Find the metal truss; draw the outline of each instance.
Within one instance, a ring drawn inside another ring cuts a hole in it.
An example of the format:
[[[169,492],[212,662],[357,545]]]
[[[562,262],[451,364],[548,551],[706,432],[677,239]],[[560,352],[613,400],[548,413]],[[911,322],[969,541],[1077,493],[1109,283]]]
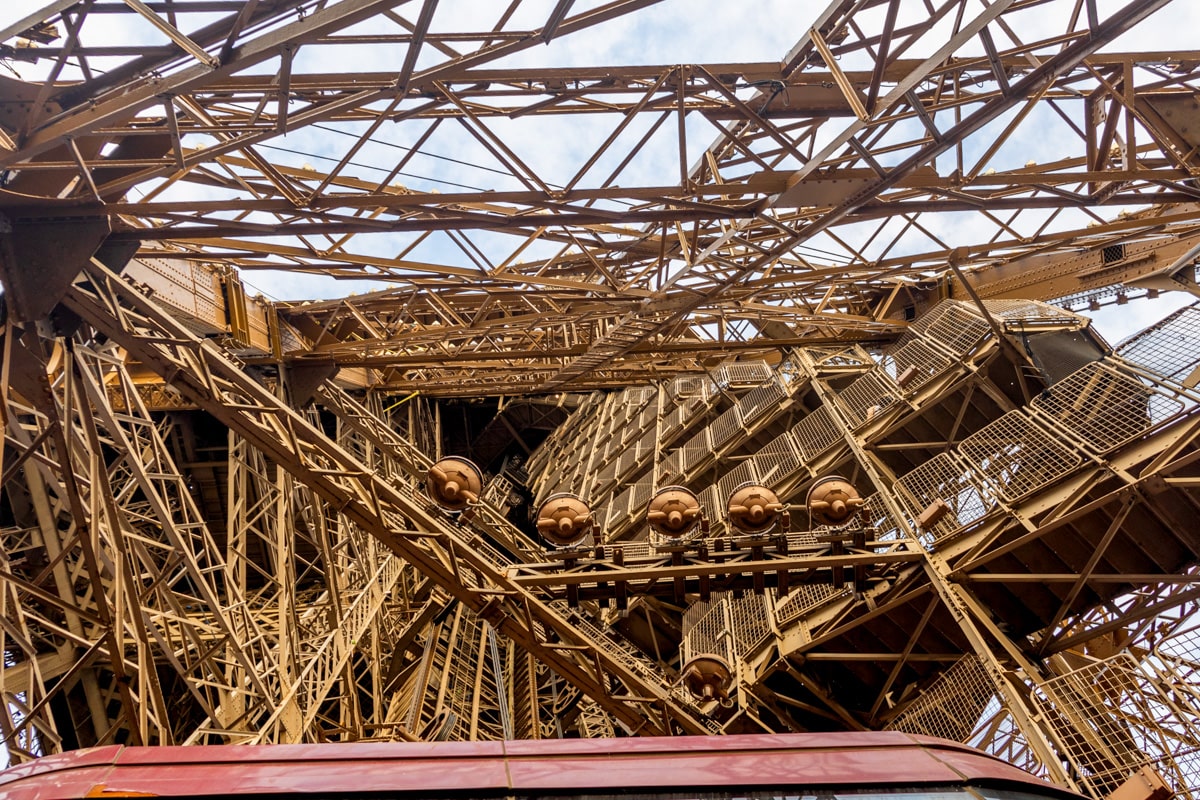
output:
[[[929,2],[837,0],[774,62],[568,67],[540,63],[540,46],[605,33],[654,1],[511,3],[468,23],[434,0],[177,0],[161,3],[62,0],[0,32],[0,60],[27,79],[0,79],[0,424],[0,730],[11,762],[88,745],[524,738],[886,728],[963,740],[1100,799],[1146,768],[1187,798],[1200,791],[1196,633],[1200,311],[1186,307],[1114,350],[1074,311],[1195,286],[1198,53],[1116,52],[1112,43],[1171,3],[1014,0]],[[278,302],[246,296],[258,271],[379,281],[369,294]],[[463,509],[446,510],[427,494],[439,458],[461,454],[480,460],[482,489]],[[569,546],[544,542],[529,511],[564,491],[588,506],[586,537]],[[748,534],[727,511],[729,496],[749,484],[776,493],[780,520]],[[666,486],[696,499],[696,525],[676,537],[655,529],[646,506]],[[860,493],[852,523],[823,523],[809,492],[835,474]],[[437,186],[421,170],[454,154],[478,185]],[[564,164],[541,158],[538,142],[579,136]],[[1031,132],[1055,132],[1045,164],[1023,155]],[[387,71],[318,69],[386,52]]]

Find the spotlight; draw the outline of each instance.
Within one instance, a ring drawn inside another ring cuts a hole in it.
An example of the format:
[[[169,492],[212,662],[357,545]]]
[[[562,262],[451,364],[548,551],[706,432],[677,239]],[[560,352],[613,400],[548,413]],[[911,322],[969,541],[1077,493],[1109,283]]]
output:
[[[536,528],[551,544],[563,547],[579,543],[592,532],[593,524],[592,512],[588,505],[576,495],[569,493],[556,493],[547,498],[538,509],[536,520]]]
[[[821,478],[809,489],[806,502],[813,522],[820,525],[839,527],[849,524],[853,520],[864,501],[853,485],[841,476],[832,475]]]
[[[783,507],[778,497],[771,489],[748,481],[735,488],[728,498],[727,505],[727,515],[730,523],[737,531],[747,534],[758,534],[767,533],[775,527]]]
[[[431,499],[440,507],[448,512],[461,511],[471,502],[477,501],[482,488],[482,474],[478,467],[468,459],[457,457],[447,457],[430,466],[426,483],[426,490]]]

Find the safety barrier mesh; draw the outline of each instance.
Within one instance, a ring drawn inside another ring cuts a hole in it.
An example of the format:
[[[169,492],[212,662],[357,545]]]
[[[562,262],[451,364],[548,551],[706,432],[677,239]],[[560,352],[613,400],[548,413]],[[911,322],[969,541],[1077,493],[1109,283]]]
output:
[[[822,406],[805,417],[790,430],[795,442],[799,448],[805,461],[811,461],[833,445],[844,441],[842,434],[828,409]]]
[[[846,347],[806,347],[797,354],[819,371],[850,369],[857,367],[870,367],[875,363],[863,348],[856,346]]]
[[[887,508],[883,496],[878,492],[865,498],[859,514],[859,525],[874,531],[874,539],[881,541],[891,541],[905,539],[905,534],[898,522]]]
[[[725,529],[725,520],[724,505],[717,485],[713,484],[704,488],[698,493],[697,498],[705,516],[710,521],[710,535],[719,535]]]
[[[668,484],[678,479],[683,473],[684,451],[682,448],[674,450],[667,454],[658,467],[657,472],[660,483]]]
[[[773,376],[772,368],[765,361],[753,361],[751,362],[733,362],[721,365],[714,369],[710,375],[716,385],[725,389],[732,389],[747,388],[759,385]]]
[[[625,476],[629,473],[636,464],[638,460],[638,454],[635,446],[630,446],[623,451],[618,463],[617,473],[618,477]]]
[[[763,415],[774,409],[778,409],[780,403],[787,396],[780,382],[774,376],[769,380],[751,390],[738,400],[738,405],[743,424],[749,425]]]
[[[690,471],[696,466],[712,456],[713,450],[713,444],[710,437],[709,429],[705,428],[695,434],[682,446],[682,460],[681,465],[685,473]]]
[[[1122,358],[1159,374],[1190,386],[1195,385],[1193,373],[1200,367],[1200,302],[1178,310],[1156,324],[1128,338],[1117,346],[1116,351]]]
[[[685,664],[696,656],[704,654],[719,656],[729,664],[733,664],[736,657],[733,632],[730,625],[726,593],[715,594],[709,602],[699,601],[692,604],[685,613],[682,625],[683,637],[681,644],[681,660]]]
[[[922,531],[924,541],[936,542],[958,531],[985,516],[995,505],[993,497],[986,491],[980,478],[973,470],[960,466],[950,454],[943,453],[936,456],[898,479],[894,485],[899,498],[914,520],[926,509],[940,500],[948,506],[949,511],[927,530]]]
[[[736,404],[716,418],[709,427],[710,439],[714,449],[720,449],[740,435],[744,429],[740,408]]]
[[[771,602],[766,595],[748,593],[739,598],[731,600],[729,607],[736,649],[739,656],[743,656],[756,650],[766,641],[774,638],[770,608]]]
[[[941,373],[951,365],[951,361],[925,342],[915,339],[898,347],[891,347],[880,363],[880,367],[902,392],[915,391]]]
[[[656,397],[654,401],[648,402],[638,415],[638,427],[644,430],[649,427],[653,427],[659,415],[659,409]]]
[[[872,419],[885,410],[899,398],[900,390],[886,375],[882,370],[877,368],[861,376],[836,395],[841,406],[848,414],[851,424],[856,427]]]
[[[656,454],[658,450],[658,433],[656,429],[652,427],[646,430],[638,440],[636,444],[637,462],[641,463]]]
[[[962,657],[943,673],[899,714],[886,725],[885,729],[920,735],[933,736],[960,742],[967,742],[995,694],[995,688],[978,658],[971,653]]]
[[[793,475],[802,466],[801,454],[789,432],[785,432],[772,440],[749,459],[754,466],[758,480],[764,485],[774,488]]]
[[[1032,322],[1042,324],[1052,323],[1069,325],[1076,324],[1082,325],[1086,321],[1082,317],[1059,307],[1039,301],[1012,299],[997,299],[984,302],[992,316],[1003,322]]]
[[[1139,768],[1150,766],[1171,786],[1190,797],[1200,783],[1200,758],[1200,703],[1195,691],[1184,691],[1147,663],[1140,663],[1128,651],[1084,666],[1042,683],[1034,699],[1062,754],[1068,758],[1078,777],[1093,796],[1106,797]]]
[[[706,375],[698,376],[682,376],[675,378],[668,383],[667,392],[668,396],[677,400],[696,397],[706,398],[715,392],[716,388],[711,378]]]
[[[640,480],[631,486],[629,504],[629,513],[631,517],[637,517],[645,509],[655,490],[655,482],[651,479],[646,479]]]
[[[909,331],[914,333],[925,334],[931,327],[940,322],[942,317],[953,309],[978,314],[973,310],[968,310],[967,304],[962,301],[954,300],[947,300],[939,303],[918,317],[909,324]]]
[[[1092,362],[1052,386],[1032,402],[1033,407],[1053,417],[1063,426],[1073,431],[1097,453],[1104,454],[1140,436],[1181,413],[1186,406],[1179,399],[1132,376],[1099,362]]]
[[[943,303],[944,311],[940,305],[936,315],[921,331],[930,339],[939,343],[950,353],[960,357],[974,352],[992,332],[986,320],[963,305]]]
[[[720,503],[719,512],[723,517],[729,497],[735,488],[743,483],[757,479],[753,465],[749,459],[740,463],[720,478],[716,485]]]
[[[690,422],[693,415],[691,403],[684,402],[676,406],[664,419],[661,426],[661,434],[664,442],[672,441],[677,434]]]
[[[963,441],[958,448],[961,455],[975,466],[995,491],[1011,500],[1017,500],[1034,491],[1052,484],[1054,480],[1075,468],[1082,461],[1079,454],[1038,426],[1022,410],[1015,410],[1007,413]]]
[[[823,605],[834,598],[848,596],[852,591],[848,588],[836,588],[828,584],[805,584],[794,589],[778,602],[775,609],[776,625],[781,628],[789,625],[809,612]]]

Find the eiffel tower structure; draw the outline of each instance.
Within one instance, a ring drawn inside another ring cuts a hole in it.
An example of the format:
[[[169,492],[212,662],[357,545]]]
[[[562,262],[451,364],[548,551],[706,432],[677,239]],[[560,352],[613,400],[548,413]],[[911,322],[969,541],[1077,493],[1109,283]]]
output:
[[[1183,0],[835,1],[789,34],[795,46],[755,61],[654,64],[578,64],[572,53],[664,24],[655,0],[519,1],[482,8],[451,0],[58,0],[0,30],[0,426],[0,731],[9,764],[86,746],[520,739],[889,729],[962,741],[1097,799],[1151,772],[1182,798],[1200,794],[1200,314],[1196,304],[1157,314],[1163,298],[1200,295],[1200,51],[1155,51],[1142,45],[1189,11]],[[1138,334],[1110,343],[1088,316],[1123,309],[1154,314]],[[773,22],[746,16],[743,36]]]

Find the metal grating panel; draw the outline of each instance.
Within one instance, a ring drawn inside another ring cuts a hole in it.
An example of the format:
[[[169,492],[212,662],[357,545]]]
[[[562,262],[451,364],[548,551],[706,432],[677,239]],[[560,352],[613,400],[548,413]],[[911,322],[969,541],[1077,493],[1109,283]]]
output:
[[[881,541],[888,541],[904,539],[906,535],[899,523],[888,510],[882,495],[877,492],[865,498],[864,503],[860,510],[860,523],[863,527],[873,530],[875,539]]]
[[[718,499],[720,504],[718,513],[723,516],[725,512],[726,504],[730,495],[736,487],[746,482],[756,480],[755,472],[751,462],[747,459],[736,466],[720,478],[716,484]]]
[[[664,441],[668,441],[676,435],[690,421],[692,414],[692,410],[689,404],[683,403],[674,408],[665,418],[661,427],[661,433]]]
[[[767,444],[749,459],[754,465],[758,481],[769,487],[775,488],[799,469],[802,463],[801,454],[790,433],[786,432]]]
[[[959,446],[959,452],[978,469],[995,491],[1011,500],[1016,500],[1036,490],[1050,485],[1054,480],[1075,468],[1081,461],[1080,455],[1039,427],[1023,411],[1015,410],[1007,413],[963,441]]]
[[[868,367],[873,365],[873,361],[863,348],[856,346],[846,347],[807,347],[796,354],[818,370],[846,369],[857,367]]]
[[[648,504],[650,499],[654,492],[655,484],[653,480],[649,479],[643,479],[632,485],[630,490],[629,507],[629,512],[631,516],[637,516],[641,514]]]
[[[915,331],[911,326],[909,329],[905,331],[886,348],[889,353],[893,353],[915,341],[923,341],[922,336]]]
[[[765,595],[751,593],[730,601],[729,606],[736,651],[739,657],[743,657],[759,648],[763,643],[774,638],[774,633],[771,622],[771,611],[770,602]]]
[[[823,605],[834,598],[850,595],[850,589],[846,588],[839,589],[827,584],[807,584],[794,589],[777,604],[775,611],[776,624],[781,628],[789,625],[809,612]]]
[[[614,523],[619,523],[630,515],[630,500],[633,495],[633,486],[628,486],[618,493],[611,504],[612,512],[608,519]]]
[[[683,622],[682,661],[685,663],[694,657],[703,654],[718,655],[730,664],[734,663],[735,657],[733,632],[730,628],[727,593],[719,593],[709,602],[700,601],[692,604],[688,609]]]
[[[621,542],[619,548],[629,560],[647,558],[654,555],[650,542],[644,539],[639,541]]]
[[[663,460],[656,471],[660,484],[666,485],[676,481],[683,473],[684,449],[677,449],[670,452]]]
[[[1185,788],[1199,785],[1196,753],[1200,751],[1200,701],[1195,692],[1180,691],[1126,652],[1045,681],[1035,699],[1062,752],[1071,762],[1074,770],[1093,796],[1106,797],[1139,768],[1150,765],[1172,785]]]
[[[898,399],[901,390],[886,376],[883,370],[877,368],[861,376],[844,389],[836,394],[841,407],[845,409],[852,425],[856,427],[872,419],[882,412]]]
[[[914,520],[925,509],[940,499],[951,509],[931,530],[921,532],[932,541],[937,541],[958,531],[986,515],[994,505],[994,500],[984,488],[979,476],[972,470],[961,467],[949,454],[943,452],[896,480],[895,486],[898,496]]]
[[[1142,367],[1190,386],[1194,384],[1187,379],[1200,367],[1200,302],[1178,310],[1160,322],[1125,340],[1117,346],[1116,351],[1123,358]]]
[[[711,376],[717,386],[723,388],[747,388],[756,386],[773,377],[773,370],[765,361],[752,361],[750,362],[733,362],[721,365],[712,371]]]
[[[950,361],[925,342],[915,338],[901,346],[891,348],[890,352],[882,360],[880,365],[890,379],[898,384],[903,380],[906,384],[901,388],[901,392],[910,392],[918,389],[951,365]]]
[[[1039,301],[1014,299],[997,299],[984,301],[988,311],[995,317],[1004,322],[1025,321],[1039,323],[1053,323],[1084,326],[1087,322],[1085,318],[1053,305]]]
[[[682,448],[682,466],[684,472],[689,472],[694,467],[712,455],[713,448],[708,427],[700,431],[685,443]]]
[[[710,521],[710,536],[718,535],[723,532],[725,525],[723,510],[724,509],[717,485],[713,484],[700,491],[697,496],[705,517]]]
[[[618,466],[618,476],[626,476],[633,468],[637,464],[638,456],[635,446],[630,446],[622,452]]]
[[[658,446],[658,431],[652,427],[649,430],[645,431],[636,444],[636,449],[638,462],[644,461],[647,457],[651,457],[657,452]]]
[[[1191,627],[1185,630],[1173,633],[1162,640],[1154,647],[1155,654],[1171,663],[1176,674],[1185,675],[1191,678],[1200,678],[1200,628]]]
[[[770,410],[779,408],[779,404],[787,395],[778,380],[773,377],[771,379],[750,391],[739,400],[737,405],[740,409],[741,417],[744,423],[748,425]]]
[[[968,741],[995,694],[995,689],[980,661],[973,655],[966,655],[943,673],[902,712],[887,725],[885,729],[920,735],[933,736],[960,742]]]
[[[693,397],[706,398],[716,390],[711,378],[706,375],[697,376],[681,376],[672,380],[668,386],[667,393],[672,398],[689,398]]]
[[[614,459],[605,465],[600,471],[595,485],[599,488],[605,488],[616,479],[618,472],[618,461]]]
[[[946,308],[938,307],[940,312],[923,331],[926,336],[942,345],[951,353],[960,356],[966,355],[974,351],[991,333],[990,325],[982,317],[959,304],[949,305],[943,304]]]
[[[718,450],[738,438],[744,430],[739,407],[735,405],[719,416],[709,427],[710,439],[714,450]]]
[[[639,409],[657,395],[657,388],[650,386],[648,387],[628,387],[623,392],[628,404],[631,409]]]
[[[939,303],[909,324],[909,331],[924,334],[946,314],[952,309],[966,309],[966,305],[963,301],[951,300],[946,300]]]
[[[638,416],[638,428],[645,429],[654,426],[659,414],[659,405],[656,398],[652,401],[647,403]]]
[[[828,409],[821,407],[804,418],[791,429],[791,434],[805,461],[813,460],[834,444],[843,442],[843,435],[836,425]]]
[[[1093,362],[1057,383],[1033,401],[1032,406],[1058,420],[1062,425],[1076,433],[1097,452],[1103,454],[1141,435],[1182,412],[1185,407],[1178,399],[1131,376],[1098,362]]]
[[[785,535],[790,552],[795,552],[801,549],[819,545],[816,533],[808,530],[798,531],[792,530]]]

